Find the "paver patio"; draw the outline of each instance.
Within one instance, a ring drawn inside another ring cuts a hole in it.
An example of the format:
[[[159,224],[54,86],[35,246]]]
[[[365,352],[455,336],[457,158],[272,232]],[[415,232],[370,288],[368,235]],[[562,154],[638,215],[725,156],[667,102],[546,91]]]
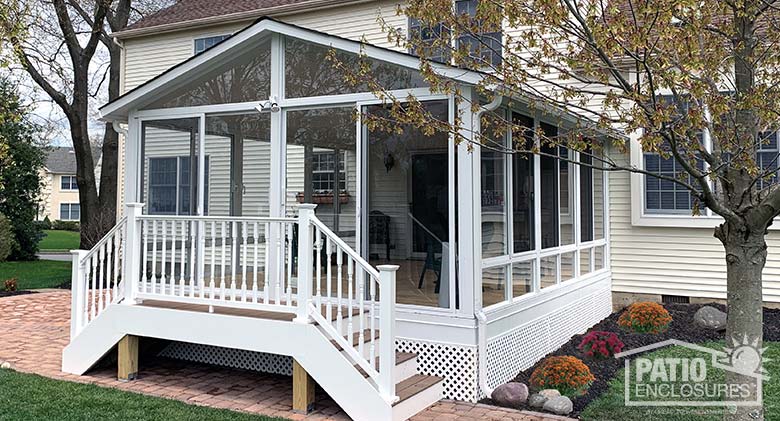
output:
[[[195,404],[300,420],[349,420],[348,416],[322,390],[317,393],[316,411],[305,416],[292,412],[292,379],[288,377],[159,358],[142,363],[138,380],[130,382],[118,382],[115,367],[94,369],[84,376],[77,376],[61,372],[61,351],[68,344],[70,308],[70,291],[52,291],[39,293],[0,298],[0,361],[9,361],[15,370],[57,379],[96,384],[139,393],[179,400]],[[414,417],[415,421],[455,420],[460,421],[493,419],[526,421],[563,420],[567,418],[544,414],[500,408],[485,405],[443,400]]]

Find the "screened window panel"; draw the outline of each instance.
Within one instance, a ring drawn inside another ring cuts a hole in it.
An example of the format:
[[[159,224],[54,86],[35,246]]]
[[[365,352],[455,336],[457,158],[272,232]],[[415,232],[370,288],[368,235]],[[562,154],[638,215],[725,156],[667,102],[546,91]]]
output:
[[[561,159],[559,163],[559,188],[560,196],[559,200],[560,212],[560,237],[561,245],[568,245],[574,243],[574,233],[573,220],[574,216],[573,209],[573,170],[574,164],[566,161],[570,155],[570,151],[563,146],[559,146],[559,155]]]
[[[542,241],[542,248],[557,247],[559,244],[559,211],[558,207],[559,193],[559,176],[558,172],[559,166],[559,160],[554,157],[557,156],[558,146],[548,144],[550,140],[555,140],[557,136],[557,127],[544,123],[539,123],[545,138],[541,142],[540,149],[541,153],[540,158],[540,182],[541,190],[540,194],[541,218],[540,225]]]
[[[270,74],[271,70],[270,61],[270,39],[266,38],[256,43],[231,52],[229,60],[220,62],[212,70],[205,70],[203,74],[185,81],[181,87],[166,94],[143,108],[147,109],[200,106],[206,105],[236,103],[268,100],[270,93]]]
[[[481,147],[481,202],[482,224],[482,250],[484,258],[509,254],[508,228],[507,193],[507,155],[496,149],[506,146],[503,137],[499,139],[492,139],[493,147]],[[486,135],[494,132],[492,127],[489,123],[487,127],[483,126],[482,132]]]
[[[534,157],[532,153],[516,153],[512,155],[513,175],[513,207],[512,211],[513,219],[513,252],[520,252],[534,249]],[[530,150],[534,140],[533,132],[534,122],[532,118],[513,112],[513,125],[522,127],[526,130],[512,132],[515,149]]]
[[[594,170],[591,167],[593,160],[590,149],[589,149],[580,154],[580,162],[584,164],[580,166],[580,238],[581,242],[593,241],[594,237],[594,203],[593,180],[593,174]]]
[[[370,67],[369,75],[373,81],[386,90],[418,88],[428,86],[418,71],[393,64],[341,51],[289,37],[285,37],[285,97],[293,98],[346,94],[372,91],[368,84],[361,82],[355,86],[345,80],[349,72],[358,73],[364,63]],[[338,68],[334,65],[343,66],[347,69]]]

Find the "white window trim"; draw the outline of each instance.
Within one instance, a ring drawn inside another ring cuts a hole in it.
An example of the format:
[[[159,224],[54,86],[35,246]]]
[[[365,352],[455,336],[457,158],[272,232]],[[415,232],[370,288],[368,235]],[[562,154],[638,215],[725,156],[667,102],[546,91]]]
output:
[[[72,213],[72,206],[79,206],[80,210],[80,203],[74,203],[66,202],[64,203],[60,203],[59,208],[59,220],[64,221],[78,221],[81,219],[73,219],[69,217]],[[68,218],[63,218],[62,211],[62,206],[67,204],[68,208]],[[81,213],[79,210],[79,212],[79,217]]]
[[[192,37],[193,54],[197,54],[202,53],[211,48],[211,47],[207,48],[202,51],[198,52],[196,45],[197,41],[201,40],[205,40],[210,38],[223,37],[223,38],[220,42],[224,41],[228,37],[232,36],[232,33],[218,32],[220,33],[208,34],[200,34],[196,37]]]
[[[61,175],[59,181],[60,191],[69,192],[74,192],[78,191],[78,188],[72,189],[74,188],[62,188],[62,183],[64,178],[66,177],[70,178],[74,180],[76,179],[76,175]],[[72,186],[72,181],[68,184]]]

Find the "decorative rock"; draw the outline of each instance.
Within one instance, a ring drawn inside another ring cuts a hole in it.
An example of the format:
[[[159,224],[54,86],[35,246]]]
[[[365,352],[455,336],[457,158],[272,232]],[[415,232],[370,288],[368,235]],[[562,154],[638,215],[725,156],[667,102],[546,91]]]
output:
[[[491,398],[495,403],[501,406],[516,408],[527,402],[529,392],[528,388],[525,384],[517,382],[510,382],[497,387],[492,393]]]
[[[543,405],[543,410],[556,414],[561,415],[567,415],[572,412],[573,408],[573,402],[568,397],[564,396],[558,396],[549,398]]]
[[[5,369],[10,369],[11,367],[11,366],[10,362],[5,361],[7,362],[2,362],[2,364],[0,364],[0,368]]]
[[[529,406],[533,408],[542,408],[544,404],[548,399],[545,397],[537,393],[530,395],[527,401],[528,405]]]
[[[541,391],[538,393],[548,399],[561,396],[560,392],[558,390],[552,389],[545,389]]]
[[[704,306],[697,311],[694,315],[694,321],[697,326],[708,329],[720,331],[726,329],[727,314],[711,306]]]

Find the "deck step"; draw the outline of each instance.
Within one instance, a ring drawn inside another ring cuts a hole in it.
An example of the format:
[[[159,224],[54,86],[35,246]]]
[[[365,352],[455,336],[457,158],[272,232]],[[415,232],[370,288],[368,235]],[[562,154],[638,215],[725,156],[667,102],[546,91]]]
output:
[[[396,387],[396,394],[400,399],[393,405],[397,405],[432,387],[441,382],[445,379],[440,377],[417,374],[399,383]]]
[[[331,306],[331,321],[335,321],[338,319],[338,315],[337,306]],[[349,315],[348,307],[342,305],[342,319],[348,319]],[[321,305],[320,310],[323,318],[327,317],[327,305]],[[361,312],[359,308],[352,308],[352,317],[360,316]],[[363,314],[368,312],[365,308],[362,312]]]
[[[402,352],[396,352],[396,373],[401,375],[403,377],[397,377],[399,382],[415,374],[417,367],[416,361],[412,361],[417,357],[418,354]],[[363,370],[359,365],[355,364],[354,367],[365,379],[369,377],[368,373]],[[379,359],[377,356],[375,367],[379,371]],[[402,367],[408,364],[410,367]]]

